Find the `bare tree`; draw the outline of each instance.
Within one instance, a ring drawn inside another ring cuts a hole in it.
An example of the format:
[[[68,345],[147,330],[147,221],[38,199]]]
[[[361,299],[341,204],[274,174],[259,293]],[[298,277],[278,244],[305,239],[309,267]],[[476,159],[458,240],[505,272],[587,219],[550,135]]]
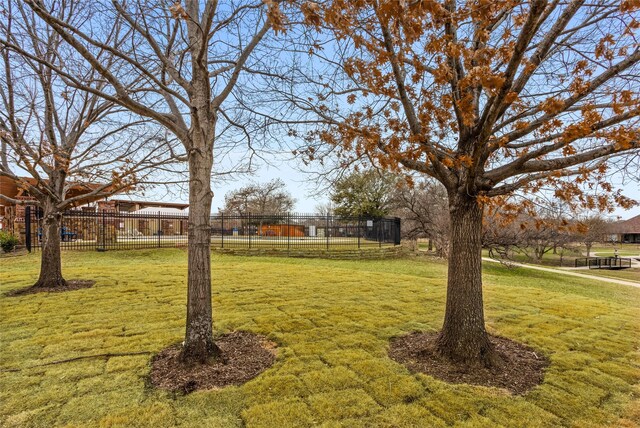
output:
[[[62,213],[67,209],[115,193],[133,189],[168,167],[170,148],[159,129],[150,127],[142,120],[132,120],[130,115],[118,110],[112,102],[104,100],[97,95],[68,86],[56,72],[45,66],[44,62],[75,72],[78,79],[99,90],[101,86],[92,70],[86,70],[75,66],[78,55],[63,48],[61,37],[40,23],[19,3],[8,2],[6,8],[5,19],[0,22],[0,29],[6,42],[21,47],[20,53],[11,52],[5,45],[0,45],[0,63],[4,72],[0,79],[0,140],[2,144],[2,161],[0,165],[0,176],[9,177],[30,195],[43,214],[41,270],[36,287],[56,288],[68,285],[62,274],[60,251],[60,225]],[[55,11],[57,17],[70,25],[81,21],[86,16],[76,8],[80,6],[72,3]],[[0,195],[5,200],[15,204],[24,204],[29,202]]]
[[[426,179],[418,181],[412,185],[403,185],[395,192],[394,197],[395,214],[402,218],[402,235],[409,239],[425,238],[429,240],[429,251],[433,250],[434,243],[437,257],[447,257],[449,250],[449,236],[450,224],[448,212],[448,203],[446,190],[438,181]]]
[[[576,238],[580,240],[586,247],[586,256],[590,257],[593,244],[603,242],[607,233],[608,222],[599,214],[595,214],[578,221],[576,225]]]
[[[331,201],[327,201],[329,202],[315,204],[314,212],[316,213],[323,216],[329,216],[334,215],[334,205]]]
[[[522,230],[518,247],[527,257],[537,263],[541,262],[544,256],[550,252],[557,253],[558,248],[563,249],[572,239],[572,235],[569,222],[567,220],[540,216],[534,217],[523,216],[519,221],[519,225]]]
[[[283,221],[286,213],[290,212],[295,205],[295,200],[286,189],[285,183],[278,178],[265,183],[259,183],[255,182],[236,190],[230,192],[225,195],[225,201],[224,212],[239,215],[255,215],[253,222],[250,218],[242,219],[243,222],[248,221],[257,227],[258,234],[262,235],[264,222],[277,224]]]
[[[223,107],[234,91],[251,82],[242,75],[259,76],[272,52],[257,55],[256,48],[270,31],[283,29],[284,18],[276,2],[234,2],[224,5],[214,0],[188,0],[171,5],[163,0],[131,1],[97,1],[82,5],[96,9],[89,25],[68,25],[55,16],[56,1],[26,0],[29,7],[97,72],[106,83],[103,89],[88,88],[72,74],[47,63],[79,88],[98,94],[103,98],[166,127],[183,143],[189,168],[189,221],[187,317],[185,339],[180,359],[186,363],[204,363],[211,358],[219,358],[220,351],[213,341],[211,295],[210,238],[209,219],[213,194],[210,183],[214,161],[214,150],[221,134],[235,129],[240,136],[250,136],[241,115],[234,115],[234,109]],[[106,65],[101,55],[108,52],[118,58],[114,64]]]
[[[487,209],[483,218],[482,241],[483,248],[488,249],[489,257],[495,257],[496,252],[502,260],[509,260],[514,250],[518,249],[524,240],[523,235],[523,228],[517,220],[519,213],[513,213],[508,210],[503,210],[500,205],[495,205]]]
[[[483,247],[489,249],[491,256],[496,250],[503,259],[511,260],[518,254],[535,263],[541,263],[545,255],[551,253],[559,256],[559,261],[561,266],[566,250],[573,251],[572,244],[576,242],[580,223],[576,221],[577,211],[567,203],[561,200],[542,198],[528,199],[535,202],[534,208],[529,208],[523,212],[519,207],[526,202],[520,197],[515,197],[510,201],[503,199],[501,204],[490,207],[485,214],[483,228]]]
[[[295,204],[295,200],[287,190],[285,184],[281,179],[278,178],[265,183],[252,183],[237,190],[231,191],[225,195],[224,213],[242,214],[251,213],[260,215],[286,213],[292,210]]]

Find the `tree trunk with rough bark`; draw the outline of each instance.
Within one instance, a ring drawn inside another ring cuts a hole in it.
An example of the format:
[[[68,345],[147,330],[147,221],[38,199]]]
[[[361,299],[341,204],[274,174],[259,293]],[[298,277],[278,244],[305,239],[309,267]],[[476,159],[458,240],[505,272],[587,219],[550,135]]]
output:
[[[454,362],[472,365],[495,366],[499,361],[485,329],[482,290],[481,243],[483,208],[475,198],[464,194],[455,194],[449,197],[451,229],[450,249],[448,259],[448,279],[446,305],[444,324],[436,345],[439,353]]]
[[[42,229],[42,244],[41,265],[39,277],[34,286],[51,288],[68,286],[62,275],[60,243],[61,237],[60,233],[61,213],[52,208],[49,204],[45,204],[44,211]]]
[[[188,286],[186,331],[184,344],[181,355],[182,361],[189,364],[206,362],[221,357],[221,351],[213,341],[212,320],[211,272],[210,255],[210,213],[213,194],[210,183],[213,161],[212,146],[203,143],[195,144],[189,155],[189,208],[188,231]]]

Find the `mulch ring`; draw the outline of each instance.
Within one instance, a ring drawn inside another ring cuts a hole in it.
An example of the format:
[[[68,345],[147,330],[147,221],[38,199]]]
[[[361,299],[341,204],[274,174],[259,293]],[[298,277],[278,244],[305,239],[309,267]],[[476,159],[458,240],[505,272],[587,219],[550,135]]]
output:
[[[186,365],[179,360],[181,348],[180,344],[172,346],[162,351],[152,359],[150,377],[151,384],[158,388],[186,394],[196,390],[213,389],[231,385],[240,385],[252,379],[270,367],[275,361],[276,356],[275,345],[262,336],[243,331],[237,331],[218,337],[215,342],[222,352],[222,361],[205,364]]]
[[[542,383],[545,369],[549,364],[548,358],[527,346],[503,337],[489,335],[490,340],[498,354],[504,362],[500,367],[491,369],[477,366],[466,366],[454,363],[438,354],[435,349],[438,333],[414,332],[404,336],[393,338],[390,343],[389,357],[406,366],[410,371],[424,373],[444,381],[455,384],[464,383],[491,387],[504,388],[514,394],[520,395],[525,393],[534,387]]]
[[[6,296],[19,296],[31,294],[42,293],[53,293],[71,291],[85,288],[89,288],[93,286],[96,281],[92,280],[84,280],[78,279],[76,280],[67,280],[67,285],[58,287],[50,287],[32,286],[25,288],[12,291],[6,293]]]

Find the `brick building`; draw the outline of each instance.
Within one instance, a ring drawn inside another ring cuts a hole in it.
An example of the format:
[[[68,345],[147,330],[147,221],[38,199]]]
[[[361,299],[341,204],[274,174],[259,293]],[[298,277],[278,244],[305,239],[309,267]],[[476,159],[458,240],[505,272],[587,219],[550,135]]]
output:
[[[170,221],[165,218],[158,220],[135,219],[128,221],[135,223],[123,225],[121,220],[110,219],[111,227],[103,228],[97,228],[94,221],[81,218],[68,219],[67,228],[83,240],[107,239],[99,236],[102,230],[111,239],[116,239],[116,235],[124,233],[165,234],[186,234],[187,221]],[[161,212],[165,216],[171,213],[186,217],[188,204],[183,203],[161,202],[121,199],[109,199],[98,196],[93,196],[79,201],[77,206],[71,209],[90,213],[103,212],[129,213],[144,215],[154,214]],[[12,203],[0,198],[0,229],[10,231],[23,241],[25,232],[25,205]],[[5,177],[0,177],[0,194],[16,200],[33,201],[26,187],[36,180],[30,178],[22,178],[18,181]],[[73,185],[67,194],[69,198],[91,192],[100,184],[90,183]]]

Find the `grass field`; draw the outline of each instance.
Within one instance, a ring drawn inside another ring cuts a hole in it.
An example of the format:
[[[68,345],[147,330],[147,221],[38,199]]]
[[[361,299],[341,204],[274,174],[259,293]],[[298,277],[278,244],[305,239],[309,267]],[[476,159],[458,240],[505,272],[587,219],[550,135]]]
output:
[[[587,269],[578,271],[581,273],[604,277],[635,281],[640,283],[640,268],[631,268],[627,269],[616,270],[598,269]]]
[[[616,244],[615,249],[618,249],[618,255],[622,257],[627,256],[640,256],[640,244]],[[614,246],[612,245],[599,245],[592,247],[591,251],[602,257],[611,256],[615,256]],[[584,251],[586,254],[586,248]]]
[[[390,247],[394,245],[390,242],[379,242],[362,238],[344,237],[332,237],[328,239],[323,237],[269,237],[225,236],[224,240],[220,235],[211,237],[211,248],[240,249],[258,248],[262,249],[299,250],[309,250],[338,251]],[[171,236],[163,236],[117,237],[116,241],[106,243],[105,248],[110,249],[174,248],[187,246],[187,235],[173,235]],[[101,247],[96,240],[77,240],[70,242],[61,242],[61,247],[65,249],[77,249],[93,250],[97,247]]]
[[[247,330],[266,335],[280,345],[275,366],[243,386],[178,395],[151,389],[146,382],[151,354],[183,339],[186,293],[186,252],[176,249],[111,252],[64,252],[66,277],[97,280],[93,288],[46,295],[0,296],[0,425],[6,427],[271,427],[526,427],[636,427],[640,422],[640,289],[495,265],[485,265],[485,297],[488,330],[525,343],[551,357],[544,383],[524,396],[512,396],[502,390],[466,385],[450,385],[425,375],[413,374],[387,357],[388,338],[415,330],[433,331],[441,326],[444,305],[446,265],[419,259],[364,261],[213,256],[215,331]],[[36,279],[38,254],[0,259],[0,289],[2,293],[27,286]],[[148,352],[143,355],[89,358],[45,366],[55,361],[99,354]]]
[[[560,253],[554,255],[551,250],[548,253],[544,254],[541,260],[537,261],[523,252],[516,252],[510,253],[510,260],[520,263],[538,264],[539,265],[555,267],[571,267],[575,265],[575,258],[583,258],[579,252],[571,251],[565,251],[561,258]],[[483,257],[489,257],[489,250],[483,250]],[[494,258],[499,258],[499,255],[494,252]]]

